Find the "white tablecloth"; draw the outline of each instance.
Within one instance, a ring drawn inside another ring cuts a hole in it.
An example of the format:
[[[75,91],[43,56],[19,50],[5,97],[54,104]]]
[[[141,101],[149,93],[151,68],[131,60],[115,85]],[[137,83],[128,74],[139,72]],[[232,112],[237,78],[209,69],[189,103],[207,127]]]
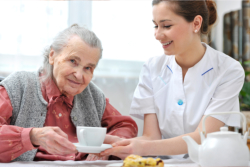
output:
[[[106,167],[107,165],[114,164],[120,165],[123,161],[122,160],[118,161],[103,161],[97,160],[99,161],[48,161],[30,162],[18,162],[4,163],[0,163],[0,167],[7,167],[5,166],[12,167],[43,167],[56,166],[65,167],[72,166],[91,167]],[[190,160],[189,159],[185,160],[180,160],[170,159],[168,160],[164,160],[165,166],[176,166],[174,167],[182,166],[199,167],[198,165],[194,163]]]
[[[52,166],[65,167],[73,166],[75,167],[79,166],[80,167],[101,167],[114,166],[119,167],[121,166],[123,161],[122,160],[118,161],[103,161],[97,160],[99,161],[52,161],[26,162],[20,162],[4,163],[0,163],[0,167],[43,167],[48,167]],[[180,160],[173,159],[169,159],[167,160],[163,160],[165,165],[163,166],[168,167],[180,167],[184,166],[195,167],[199,167],[199,165],[195,163],[193,163],[190,159]],[[249,161],[249,165],[250,167],[250,163]]]

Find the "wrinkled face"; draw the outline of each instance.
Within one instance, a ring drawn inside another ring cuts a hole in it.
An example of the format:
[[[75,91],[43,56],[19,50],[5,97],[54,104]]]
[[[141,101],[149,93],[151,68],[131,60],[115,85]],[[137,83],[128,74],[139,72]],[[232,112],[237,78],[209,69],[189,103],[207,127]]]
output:
[[[174,5],[170,2],[163,1],[158,4],[153,6],[153,22],[155,25],[155,38],[161,43],[163,48],[166,55],[172,55],[183,54],[190,46],[194,37],[193,33],[192,24],[193,23],[188,23],[183,17],[176,14],[172,11],[173,6]]]
[[[67,44],[60,53],[56,53],[52,48],[49,58],[49,62],[53,67],[53,79],[59,89],[61,93],[67,96],[74,96],[82,92],[87,86],[91,80],[93,75],[94,70],[99,60],[100,52],[99,48],[93,48],[88,45],[84,42],[77,36],[72,36]]]

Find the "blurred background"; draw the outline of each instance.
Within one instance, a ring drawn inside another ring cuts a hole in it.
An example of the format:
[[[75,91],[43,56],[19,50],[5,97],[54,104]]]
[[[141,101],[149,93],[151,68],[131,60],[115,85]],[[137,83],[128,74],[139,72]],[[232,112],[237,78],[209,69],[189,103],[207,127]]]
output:
[[[12,72],[21,70],[30,71],[36,71],[42,65],[43,59],[42,54],[43,50],[46,46],[50,45],[53,38],[57,33],[75,23],[94,31],[101,40],[104,47],[103,56],[94,74],[93,82],[97,84],[103,91],[106,96],[110,99],[110,103],[124,115],[129,115],[129,110],[134,91],[137,84],[141,68],[144,62],[150,57],[163,54],[163,50],[159,42],[154,39],[154,26],[152,22],[152,11],[151,0],[120,0],[84,1],[32,1],[24,0],[14,1],[0,0],[0,76],[6,77]],[[250,2],[238,0],[216,0],[218,15],[218,20],[208,36],[202,36],[202,40],[218,50],[226,53],[241,62],[246,71],[246,75],[248,75],[248,69],[250,53]],[[242,110],[250,110],[250,86],[247,79],[241,94],[241,102]],[[137,122],[139,129],[138,135],[142,135],[143,125],[143,121],[133,118]]]

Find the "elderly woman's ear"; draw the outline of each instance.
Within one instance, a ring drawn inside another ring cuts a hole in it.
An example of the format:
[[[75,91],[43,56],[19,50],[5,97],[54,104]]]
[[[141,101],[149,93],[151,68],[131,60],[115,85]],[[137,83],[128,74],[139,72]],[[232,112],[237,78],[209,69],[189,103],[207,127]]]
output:
[[[49,62],[52,66],[54,64],[55,52],[53,49],[51,49],[49,55]]]

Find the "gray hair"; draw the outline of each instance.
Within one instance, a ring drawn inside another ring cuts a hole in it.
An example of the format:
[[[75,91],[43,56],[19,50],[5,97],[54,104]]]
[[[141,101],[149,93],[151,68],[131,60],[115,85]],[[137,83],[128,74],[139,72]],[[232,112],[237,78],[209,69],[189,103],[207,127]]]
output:
[[[43,55],[44,57],[43,67],[41,67],[40,71],[45,72],[43,75],[42,80],[44,81],[50,78],[52,78],[53,72],[53,67],[49,62],[49,55],[52,48],[56,53],[60,53],[67,44],[69,39],[73,36],[76,35],[82,39],[85,43],[94,48],[96,48],[100,49],[100,58],[98,59],[101,59],[102,55],[102,46],[101,42],[97,36],[96,37],[95,33],[83,27],[78,26],[77,24],[73,24],[73,25],[59,33],[54,39],[52,43],[49,47],[45,48]]]

